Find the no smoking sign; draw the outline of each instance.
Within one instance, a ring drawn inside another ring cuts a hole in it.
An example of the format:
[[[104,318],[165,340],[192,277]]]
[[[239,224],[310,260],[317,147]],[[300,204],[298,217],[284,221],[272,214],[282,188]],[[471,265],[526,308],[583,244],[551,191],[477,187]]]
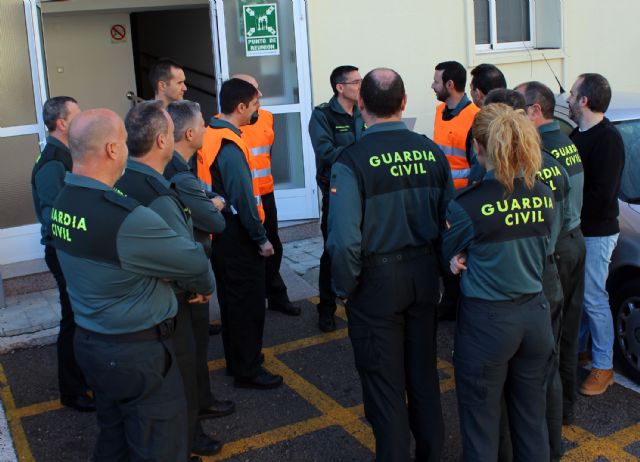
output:
[[[126,29],[124,25],[120,24],[116,24],[111,26],[110,32],[111,42],[114,43],[121,43],[126,42],[127,36]]]

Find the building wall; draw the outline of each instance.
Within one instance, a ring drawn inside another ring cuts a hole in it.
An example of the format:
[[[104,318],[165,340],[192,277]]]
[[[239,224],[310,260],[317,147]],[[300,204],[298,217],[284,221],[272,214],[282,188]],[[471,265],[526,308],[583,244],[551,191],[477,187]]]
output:
[[[640,3],[635,0],[619,0],[610,5],[596,0],[566,1],[562,2],[539,0],[538,5],[545,4],[553,14],[548,14],[546,20],[553,30],[559,16],[563,26],[564,46],[560,49],[483,53],[476,53],[474,42],[473,0],[460,0],[448,3],[420,2],[409,0],[398,0],[392,4],[378,0],[344,2],[340,0],[308,0],[308,14],[312,84],[315,105],[327,100],[332,96],[328,77],[334,67],[344,64],[352,64],[359,67],[363,75],[370,69],[381,66],[390,67],[399,72],[404,80],[408,96],[407,117],[417,117],[416,130],[432,135],[435,108],[438,103],[430,86],[432,82],[434,65],[443,60],[457,60],[470,69],[483,62],[496,63],[503,71],[510,87],[527,80],[539,80],[558,92],[558,85],[549,69],[550,65],[567,91],[578,74],[589,71],[599,72],[608,77],[614,90],[638,91],[637,76],[640,72],[640,61],[623,55],[622,49],[629,50],[630,44],[640,43],[640,28],[634,27],[635,18],[640,14]],[[629,18],[629,25],[623,25],[624,18]]]
[[[136,87],[130,35],[124,42],[112,43],[110,31],[112,26],[116,24],[124,25],[129,36],[130,34],[129,14],[120,13],[83,13],[64,15],[44,15],[43,24],[50,95],[70,95],[77,99],[82,108],[103,107],[111,109],[123,116],[131,105],[125,96],[128,91],[135,91]]]

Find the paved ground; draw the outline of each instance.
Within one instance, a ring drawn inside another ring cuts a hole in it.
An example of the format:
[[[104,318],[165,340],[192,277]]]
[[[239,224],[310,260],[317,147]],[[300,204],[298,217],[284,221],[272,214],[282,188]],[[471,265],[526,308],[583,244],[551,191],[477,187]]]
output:
[[[265,391],[235,390],[231,378],[225,376],[220,337],[211,337],[209,356],[215,393],[218,397],[237,401],[237,412],[231,416],[206,422],[205,429],[226,442],[223,453],[208,460],[251,461],[371,461],[374,457],[374,439],[364,417],[360,385],[353,363],[353,356],[347,333],[343,310],[339,310],[338,331],[324,335],[317,330],[314,297],[300,301],[304,313],[297,319],[268,311],[265,335],[265,364],[268,369],[285,377],[285,386],[277,390]],[[14,351],[0,357],[0,393],[18,458],[22,461],[85,461],[89,458],[97,432],[93,414],[80,414],[61,407],[57,399],[54,345]],[[620,462],[640,460],[640,401],[636,392],[616,384],[604,396],[579,399],[575,426],[565,427],[566,461],[601,461]],[[446,425],[444,461],[460,460],[460,446],[452,365],[450,361],[453,338],[453,322],[440,323],[438,338],[442,399]],[[287,282],[293,281],[298,294],[305,293],[305,285],[298,276],[315,283],[318,247],[316,239],[287,243],[285,262],[293,267],[285,272]],[[7,436],[0,418],[0,448]]]

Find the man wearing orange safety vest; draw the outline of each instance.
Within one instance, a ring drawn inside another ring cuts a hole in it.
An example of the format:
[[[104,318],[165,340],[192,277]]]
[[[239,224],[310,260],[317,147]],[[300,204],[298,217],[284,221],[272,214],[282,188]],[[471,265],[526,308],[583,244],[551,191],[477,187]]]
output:
[[[468,134],[475,116],[479,109],[475,104],[471,102],[464,92],[466,83],[466,70],[460,63],[453,61],[441,62],[435,67],[434,80],[431,87],[434,91],[438,100],[442,102],[436,109],[434,128],[434,140],[446,156],[451,168],[453,182],[456,189],[467,187],[470,170],[470,165],[467,156],[467,144]]]
[[[241,126],[242,138],[248,147],[253,165],[254,180],[258,186],[265,214],[264,225],[267,237],[274,247],[274,256],[266,260],[266,296],[268,303],[268,308],[292,316],[300,315],[301,310],[289,300],[286,286],[280,274],[280,268],[283,252],[283,248],[278,233],[278,224],[277,211],[274,193],[274,181],[271,170],[271,148],[274,142],[274,125],[272,113],[260,108],[253,116],[250,124]],[[258,83],[253,76],[245,74],[237,74],[231,77],[241,79],[253,85],[262,97]]]
[[[257,182],[252,177],[252,162],[249,150],[241,137],[240,127],[249,123],[253,114],[259,107],[259,93],[254,86],[240,79],[228,79],[221,87],[219,98],[221,113],[219,118],[212,118],[205,132],[202,148],[197,152],[196,168],[198,176],[205,186],[226,199],[226,204],[222,211],[226,226],[225,231],[212,237],[212,260],[218,288],[217,294],[221,313],[223,342],[228,375],[234,375],[234,387],[266,389],[279,387],[283,381],[282,376],[272,374],[261,368],[262,356],[261,352],[265,313],[264,307],[265,291],[265,257],[271,257],[274,251],[263,226],[264,214]]]
[[[468,185],[471,169],[469,153],[471,139],[470,134],[472,123],[479,109],[464,93],[467,75],[465,68],[455,60],[438,63],[435,68],[434,79],[431,87],[434,91],[438,100],[442,102],[436,109],[433,140],[441,149],[445,155],[450,165],[454,186],[458,191]],[[459,276],[443,274],[443,285],[444,289],[438,309],[440,319],[454,320],[460,292],[459,287]]]

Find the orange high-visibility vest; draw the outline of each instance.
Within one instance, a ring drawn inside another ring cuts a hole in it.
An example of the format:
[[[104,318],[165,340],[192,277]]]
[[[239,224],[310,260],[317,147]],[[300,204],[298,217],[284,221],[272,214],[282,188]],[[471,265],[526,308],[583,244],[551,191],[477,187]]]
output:
[[[211,167],[215,161],[222,145],[222,140],[227,140],[236,144],[243,151],[249,169],[252,174],[253,190],[260,219],[264,223],[265,216],[258,184],[253,176],[253,172],[250,153],[244,141],[230,129],[226,128],[215,128],[207,127],[203,139],[203,147],[196,152],[197,166],[197,174],[200,180],[211,189],[212,185]]]
[[[434,128],[434,142],[438,145],[445,155],[450,165],[454,187],[457,189],[467,186],[470,172],[470,166],[466,154],[466,139],[475,117],[479,109],[475,104],[471,103],[466,106],[458,115],[447,121],[443,120],[443,111],[447,104],[443,103],[437,107]]]
[[[274,192],[274,182],[271,170],[271,148],[274,141],[273,118],[273,114],[263,109],[258,109],[258,117],[255,123],[240,127],[242,134],[242,138],[245,142],[249,150],[253,164],[253,169],[254,178],[258,183],[261,195],[268,194]]]

